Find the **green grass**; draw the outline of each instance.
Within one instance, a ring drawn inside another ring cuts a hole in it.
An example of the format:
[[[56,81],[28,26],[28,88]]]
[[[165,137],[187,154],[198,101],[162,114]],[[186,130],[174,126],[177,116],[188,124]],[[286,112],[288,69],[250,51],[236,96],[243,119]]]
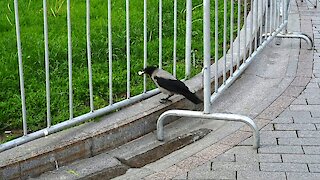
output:
[[[29,131],[34,131],[46,127],[46,110],[44,56],[43,15],[42,2],[33,0],[19,1],[19,6],[25,87],[28,125]],[[0,55],[0,135],[6,130],[13,130],[22,129],[22,121],[20,92],[17,55],[13,0],[1,0],[0,5]],[[48,0],[48,15],[49,37],[51,97],[51,111],[53,125],[69,118],[68,102],[68,78],[66,0]],[[94,105],[96,109],[106,106],[109,102],[108,75],[107,0],[93,0],[91,4],[91,38]],[[85,1],[75,0],[71,2],[73,57],[73,80],[74,102],[74,117],[90,111],[89,102],[86,37],[86,6]],[[126,49],[125,2],[113,0],[112,4],[113,56],[113,86],[114,98],[117,102],[126,98]],[[131,92],[132,96],[139,94],[143,91],[143,79],[136,73],[143,68],[143,0],[130,0],[131,44]],[[163,68],[172,73],[173,35],[173,2],[169,0],[163,0]],[[148,65],[158,65],[158,0],[148,0]],[[196,66],[192,68],[192,74],[194,75],[201,71],[203,50],[202,27],[202,17],[203,13],[202,0],[193,0],[193,30],[192,49],[197,50],[196,57]],[[178,11],[177,74],[178,78],[184,78],[185,34],[185,1],[178,1]],[[222,47],[223,21],[223,1],[219,0],[219,37],[219,46]],[[214,27],[214,2],[212,1],[211,26]],[[212,52],[214,52],[214,33],[212,29]],[[154,87],[149,81],[148,90]],[[228,18],[230,15],[230,4],[228,4]],[[222,48],[218,49],[221,58]],[[235,12],[237,12],[237,4],[235,4]]]

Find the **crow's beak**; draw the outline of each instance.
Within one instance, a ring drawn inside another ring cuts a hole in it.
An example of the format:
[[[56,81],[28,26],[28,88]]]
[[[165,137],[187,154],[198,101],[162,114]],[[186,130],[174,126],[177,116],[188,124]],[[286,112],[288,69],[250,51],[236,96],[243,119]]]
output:
[[[143,71],[139,71],[138,74],[139,75],[141,76],[142,75],[146,72]]]

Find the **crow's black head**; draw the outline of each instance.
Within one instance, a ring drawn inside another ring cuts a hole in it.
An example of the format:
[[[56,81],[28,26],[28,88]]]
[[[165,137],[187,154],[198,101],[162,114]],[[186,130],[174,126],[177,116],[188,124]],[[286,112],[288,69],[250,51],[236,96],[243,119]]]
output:
[[[149,66],[147,67],[142,71],[145,73],[151,76],[151,74],[158,68],[154,66]]]

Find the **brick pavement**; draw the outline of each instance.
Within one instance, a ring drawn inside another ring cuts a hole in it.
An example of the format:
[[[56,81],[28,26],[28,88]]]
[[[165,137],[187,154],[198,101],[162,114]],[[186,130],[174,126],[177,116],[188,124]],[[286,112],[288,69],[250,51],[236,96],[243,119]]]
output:
[[[315,46],[313,53],[303,48],[300,49],[299,59],[296,76],[294,80],[282,95],[280,96],[255,119],[259,127],[264,127],[260,130],[261,140],[261,147],[257,150],[252,149],[252,138],[248,128],[244,127],[235,133],[225,138],[221,141],[168,168],[156,173],[149,175],[144,179],[286,179],[290,180],[299,179],[320,179],[320,10],[307,5],[305,3],[298,0],[296,2],[302,25],[300,29],[313,37]],[[304,26],[309,23],[310,27]]]

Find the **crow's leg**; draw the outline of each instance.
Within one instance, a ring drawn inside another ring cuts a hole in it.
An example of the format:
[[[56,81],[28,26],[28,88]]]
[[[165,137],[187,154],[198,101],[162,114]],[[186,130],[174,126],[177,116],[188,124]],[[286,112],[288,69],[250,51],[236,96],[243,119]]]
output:
[[[172,102],[172,101],[168,99],[172,96],[174,95],[172,93],[170,96],[169,94],[167,98],[162,98],[160,101],[160,103],[164,104],[168,102]]]

